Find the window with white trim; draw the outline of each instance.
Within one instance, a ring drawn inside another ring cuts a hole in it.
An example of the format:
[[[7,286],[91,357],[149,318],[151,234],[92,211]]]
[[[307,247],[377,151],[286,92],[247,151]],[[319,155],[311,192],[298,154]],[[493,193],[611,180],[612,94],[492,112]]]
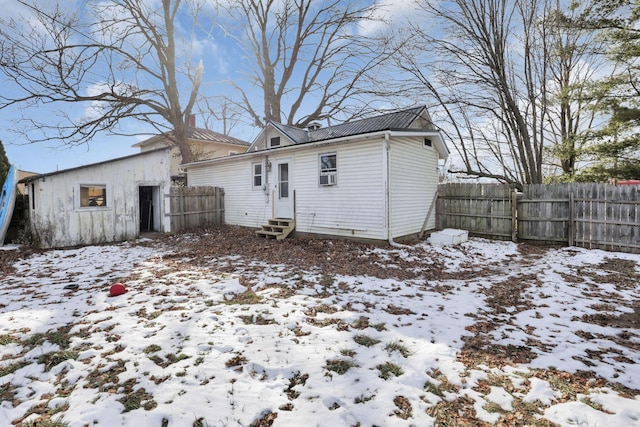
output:
[[[107,198],[107,184],[79,184],[79,208],[85,208],[108,207]]]
[[[263,167],[262,163],[254,163],[253,162],[252,167],[253,187],[257,188],[261,188],[262,187],[263,177],[262,179],[263,173]]]
[[[279,136],[275,137],[270,138],[270,147],[279,147],[281,143],[280,138]]]
[[[329,186],[337,184],[337,153],[326,153],[319,155],[319,184],[322,186]]]

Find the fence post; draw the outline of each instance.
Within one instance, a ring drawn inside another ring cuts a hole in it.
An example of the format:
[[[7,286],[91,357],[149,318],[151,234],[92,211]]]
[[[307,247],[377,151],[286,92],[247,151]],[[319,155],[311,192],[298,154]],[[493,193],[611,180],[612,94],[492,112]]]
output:
[[[574,194],[572,190],[569,194],[568,222],[568,245],[571,247],[575,245],[575,238],[574,215]]]
[[[215,187],[215,203],[216,207],[215,220],[215,224],[219,226],[223,224],[223,209],[222,200],[223,192],[222,188],[218,187]]]
[[[513,189],[511,193],[511,202],[512,236],[512,242],[517,242],[517,228],[518,230],[517,223],[517,189]]]
[[[185,196],[184,191],[182,186],[178,190],[179,199],[180,221],[180,230],[183,230],[187,228],[186,225],[185,207],[184,202],[184,198]]]

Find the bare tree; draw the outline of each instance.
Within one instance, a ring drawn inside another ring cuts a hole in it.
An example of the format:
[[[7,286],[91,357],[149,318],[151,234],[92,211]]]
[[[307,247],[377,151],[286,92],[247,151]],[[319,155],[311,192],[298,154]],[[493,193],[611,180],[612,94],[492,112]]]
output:
[[[203,119],[205,128],[209,129],[220,128],[220,132],[226,135],[230,134],[236,127],[245,124],[251,125],[253,122],[249,123],[245,123],[247,118],[243,116],[244,111],[226,97],[221,96],[208,97],[204,96],[197,102],[196,107],[198,113]]]
[[[396,63],[411,77],[403,82],[402,93],[428,93],[434,101],[436,111],[448,125],[444,127],[459,155],[461,163],[452,167],[451,172],[516,184],[543,183],[544,168],[549,156],[547,145],[563,147],[553,154],[569,151],[560,161],[567,172],[575,166],[577,135],[584,124],[585,105],[581,100],[580,85],[576,76],[584,80],[589,75],[579,71],[587,54],[581,43],[586,42],[582,34],[559,27],[558,19],[552,19],[561,2],[554,0],[503,0],[477,1],[453,0],[434,3],[424,0],[420,4],[431,26],[412,25],[413,49],[404,49]]]
[[[89,2],[81,12],[64,8],[66,3],[57,3],[49,10],[38,1],[18,0],[29,13],[22,19],[1,20],[0,25],[0,70],[18,89],[0,94],[0,109],[16,105],[27,108],[22,129],[30,142],[56,139],[68,144],[90,143],[100,131],[118,132],[118,125],[124,118],[132,118],[161,131],[171,131],[170,136],[180,149],[183,161],[193,161],[193,155],[187,140],[188,120],[198,95],[202,77],[202,64],[195,66],[178,54],[186,49],[189,41],[182,38],[177,29],[179,20],[195,23],[200,9],[197,3],[178,0],[162,0],[158,2],[135,0],[113,0]],[[41,105],[53,105],[58,111],[57,120],[52,117],[43,118],[35,112]],[[86,105],[85,114],[75,115],[69,112],[71,104]]]
[[[318,121],[333,117],[337,113],[347,113],[351,117],[358,114],[359,110],[348,110],[360,101],[359,97],[369,93],[366,76],[391,55],[390,46],[371,36],[358,33],[358,25],[375,20],[376,7],[367,2],[356,0],[240,0],[234,2],[219,1],[220,6],[229,18],[224,30],[240,44],[249,58],[245,84],[237,81],[233,82],[241,97],[240,105],[253,119],[256,125],[261,125],[264,119],[304,127],[314,121]],[[256,96],[250,91],[256,87],[261,92]],[[258,104],[255,99],[262,101],[262,105]]]

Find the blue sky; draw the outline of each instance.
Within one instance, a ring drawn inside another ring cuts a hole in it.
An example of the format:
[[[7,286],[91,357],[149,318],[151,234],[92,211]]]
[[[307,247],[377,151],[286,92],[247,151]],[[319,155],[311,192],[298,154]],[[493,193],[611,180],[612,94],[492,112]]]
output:
[[[130,146],[151,135],[122,136],[102,134],[95,138],[91,143],[78,146],[67,146],[63,142],[54,140],[40,143],[29,143],[25,138],[15,131],[17,127],[15,120],[22,116],[36,117],[40,120],[54,122],[61,105],[51,107],[41,106],[23,111],[16,107],[6,108],[0,112],[0,137],[10,162],[20,169],[34,172],[43,173],[69,168],[133,154],[139,151]],[[201,93],[216,94],[219,90],[219,82],[228,78],[228,73],[233,71],[227,62],[220,58],[236,57],[230,51],[234,48],[231,39],[214,36],[195,38],[192,57],[183,59],[196,63],[200,60],[204,61],[205,70]],[[0,7],[7,11],[3,18],[25,16],[16,0],[0,0]],[[119,125],[125,132],[134,134],[140,131],[155,132],[150,129],[144,129],[138,121],[126,120]],[[90,106],[86,104],[67,104],[62,107],[71,115],[85,114]],[[237,129],[241,131],[234,136],[246,139],[253,139],[253,129]],[[15,87],[9,82],[0,80],[6,94],[17,93]],[[203,124],[203,118],[199,117],[198,123]]]
[[[89,144],[73,147],[67,146],[58,140],[39,143],[29,143],[13,130],[16,126],[14,120],[22,114],[42,120],[55,120],[58,106],[52,109],[40,107],[21,112],[16,108],[5,109],[0,112],[0,137],[10,162],[23,170],[42,173],[65,169],[118,157],[134,154],[139,151],[131,146],[150,135],[120,136],[102,134]],[[191,54],[182,60],[194,65],[202,59],[204,66],[203,81],[200,92],[206,95],[213,96],[228,93],[230,80],[237,81],[242,72],[241,63],[246,59],[246,55],[233,40],[218,28],[206,34],[202,32],[194,35],[190,45]],[[242,125],[235,127],[229,134],[251,142],[259,130],[251,126]],[[20,5],[14,0],[0,0],[0,6],[5,12],[3,18],[16,17],[21,14]],[[400,0],[384,0],[387,12],[393,10],[395,14],[408,10],[407,3]],[[127,133],[136,133],[143,128],[135,121],[122,121],[121,126]],[[64,106],[66,112],[77,115],[87,111],[87,105],[75,104],[68,104]],[[202,28],[211,27],[211,22],[204,13],[200,15]],[[10,82],[1,81],[6,94],[15,91]],[[357,29],[363,33],[379,30],[375,25]],[[201,127],[207,117],[197,116],[197,122]],[[211,129],[222,132],[222,126],[214,123]],[[52,5],[52,1],[39,4]],[[74,3],[85,3],[79,0]],[[158,0],[147,0],[153,2]]]

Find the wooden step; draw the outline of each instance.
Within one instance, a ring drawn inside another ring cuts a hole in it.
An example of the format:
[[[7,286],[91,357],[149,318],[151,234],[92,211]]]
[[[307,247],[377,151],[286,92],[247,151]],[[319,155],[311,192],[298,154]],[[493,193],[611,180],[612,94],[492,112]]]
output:
[[[268,220],[268,223],[263,225],[261,229],[256,231],[256,235],[267,238],[274,238],[278,240],[283,240],[292,233],[295,228],[295,220],[291,219],[273,218]]]

